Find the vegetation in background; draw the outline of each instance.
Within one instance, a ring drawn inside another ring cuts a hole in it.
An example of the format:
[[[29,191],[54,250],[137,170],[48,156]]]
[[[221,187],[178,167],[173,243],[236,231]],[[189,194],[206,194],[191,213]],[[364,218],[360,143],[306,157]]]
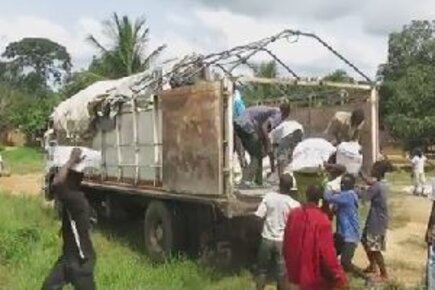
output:
[[[420,146],[432,143],[435,133],[435,21],[413,21],[408,25],[404,26],[402,32],[390,33],[389,40],[388,59],[387,63],[380,66],[378,75],[383,84],[380,91],[380,101],[381,117],[384,117],[393,135],[403,142],[408,147]]]
[[[0,153],[5,163],[7,170],[14,174],[19,174],[38,173],[42,171],[43,165],[43,155],[41,151],[36,148],[24,147],[7,147],[1,149]]]
[[[25,38],[19,41],[10,43],[2,54],[4,61],[0,63],[0,130],[4,131],[10,128],[19,128],[27,134],[32,141],[45,129],[48,117],[54,107],[60,99],[53,87],[60,86],[64,83],[64,79],[69,75],[71,68],[71,58],[65,47],[48,39],[40,38]]]
[[[19,41],[10,43],[6,48],[2,56],[7,61],[2,65],[4,66],[3,75],[9,78],[10,82],[33,90],[37,89],[46,88],[51,84],[62,84],[65,77],[70,73],[72,65],[70,56],[65,47],[57,43],[45,38],[25,38]]]
[[[325,81],[335,82],[346,83],[353,83],[354,81],[354,79],[347,74],[347,72],[341,69],[338,69],[336,70],[330,74],[329,74],[322,79]]]

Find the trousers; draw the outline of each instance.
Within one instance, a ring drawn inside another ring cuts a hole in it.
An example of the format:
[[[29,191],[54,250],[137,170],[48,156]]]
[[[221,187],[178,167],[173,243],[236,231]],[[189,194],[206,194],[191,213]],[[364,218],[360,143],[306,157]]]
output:
[[[66,258],[65,256],[61,256],[54,265],[49,274],[43,283],[42,290],[59,290],[68,284],[70,284],[77,290],[95,290],[96,288],[94,277],[94,269],[95,261],[94,259],[90,259],[84,262],[82,262],[75,258]]]
[[[282,251],[282,242],[273,241],[263,238],[262,239],[259,250],[258,257],[258,275],[256,281],[257,286],[257,290],[262,290],[266,287],[267,275],[271,269],[274,275],[273,275],[277,282],[277,289],[282,290],[286,289],[287,285],[286,280],[286,275],[285,264]]]

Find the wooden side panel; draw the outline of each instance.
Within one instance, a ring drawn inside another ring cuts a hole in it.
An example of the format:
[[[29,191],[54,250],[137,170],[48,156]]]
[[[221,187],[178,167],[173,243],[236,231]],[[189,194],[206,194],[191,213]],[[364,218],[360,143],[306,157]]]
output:
[[[163,164],[163,185],[166,190],[182,193],[198,195],[223,195],[223,117],[222,86],[220,82],[214,83],[204,83],[192,86],[179,88],[163,92],[160,97],[162,110]]]

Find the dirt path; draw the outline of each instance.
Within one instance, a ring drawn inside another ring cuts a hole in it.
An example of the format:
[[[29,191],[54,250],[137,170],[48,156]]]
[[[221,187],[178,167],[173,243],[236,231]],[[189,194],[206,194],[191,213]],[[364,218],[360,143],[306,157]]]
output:
[[[28,174],[24,175],[13,175],[9,177],[0,177],[0,190],[14,194],[17,194],[35,195],[39,194],[41,190],[42,180],[42,174]]]

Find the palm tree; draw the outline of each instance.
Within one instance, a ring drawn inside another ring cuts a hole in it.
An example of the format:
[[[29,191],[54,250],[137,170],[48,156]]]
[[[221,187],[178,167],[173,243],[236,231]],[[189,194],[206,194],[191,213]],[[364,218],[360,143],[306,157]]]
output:
[[[90,70],[105,77],[112,78],[117,78],[137,73],[147,69],[152,61],[159,55],[166,46],[163,44],[146,56],[147,45],[149,41],[149,29],[146,25],[146,21],[144,17],[140,17],[133,22],[128,16],[119,17],[115,12],[110,19],[104,22],[105,28],[105,33],[111,42],[109,46],[107,47],[93,35],[88,36],[87,40],[100,51],[101,55],[93,60],[90,66]]]

